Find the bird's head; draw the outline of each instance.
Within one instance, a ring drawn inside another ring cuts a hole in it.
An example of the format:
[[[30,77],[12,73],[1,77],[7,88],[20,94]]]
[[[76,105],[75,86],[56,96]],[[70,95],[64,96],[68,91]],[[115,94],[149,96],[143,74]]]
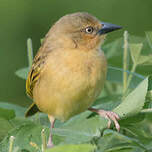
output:
[[[84,50],[90,50],[96,48],[98,48],[103,41],[104,41],[106,33],[111,32],[118,29],[121,29],[121,27],[116,25],[103,22],[100,21],[95,17],[87,13],[83,13],[79,12],[77,13],[75,13],[64,16],[57,21],[51,29],[50,32],[53,33],[54,37],[56,37],[56,41],[58,41],[64,45],[66,47],[77,47]]]

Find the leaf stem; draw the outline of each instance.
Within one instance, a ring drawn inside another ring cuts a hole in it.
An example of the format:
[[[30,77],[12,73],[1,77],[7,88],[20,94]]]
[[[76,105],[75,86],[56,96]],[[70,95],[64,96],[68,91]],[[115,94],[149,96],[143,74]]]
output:
[[[126,72],[128,68],[128,33],[126,30],[124,33],[124,46],[123,61],[123,71],[124,69],[123,76],[123,95],[126,91],[127,87],[127,72]]]
[[[44,152],[46,148],[46,142],[45,129],[42,129],[41,133],[42,143],[42,152]]]
[[[27,41],[27,48],[28,62],[30,68],[32,66],[33,58],[33,51],[32,42],[31,38],[28,38]]]
[[[13,152],[13,145],[15,138],[14,136],[10,136],[9,141],[9,152]]]
[[[132,79],[133,78],[133,74],[131,73],[134,73],[136,69],[137,65],[137,64],[134,63],[132,67],[131,72],[129,75],[127,85],[127,89],[129,87]]]

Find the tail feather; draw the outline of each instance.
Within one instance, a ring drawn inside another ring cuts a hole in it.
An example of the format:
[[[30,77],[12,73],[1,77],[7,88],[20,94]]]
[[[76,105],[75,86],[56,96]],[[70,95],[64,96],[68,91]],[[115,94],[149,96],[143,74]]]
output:
[[[28,117],[33,115],[38,112],[40,112],[40,111],[34,102],[33,102],[28,109],[25,114],[25,117]]]

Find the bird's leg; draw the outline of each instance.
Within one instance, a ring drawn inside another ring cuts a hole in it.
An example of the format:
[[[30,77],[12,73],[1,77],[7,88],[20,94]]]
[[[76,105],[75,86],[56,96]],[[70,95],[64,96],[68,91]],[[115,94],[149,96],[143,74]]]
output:
[[[115,113],[111,111],[99,110],[101,109],[88,108],[88,110],[89,110],[96,113],[105,118],[108,119],[108,128],[110,128],[111,123],[111,119],[113,121],[118,132],[120,130],[120,126],[118,122],[119,118],[120,119],[118,115]]]
[[[48,116],[48,117],[50,121],[51,125],[50,126],[50,133],[48,142],[47,147],[50,148],[54,146],[53,144],[52,137],[52,128],[54,128],[55,118],[49,115]]]

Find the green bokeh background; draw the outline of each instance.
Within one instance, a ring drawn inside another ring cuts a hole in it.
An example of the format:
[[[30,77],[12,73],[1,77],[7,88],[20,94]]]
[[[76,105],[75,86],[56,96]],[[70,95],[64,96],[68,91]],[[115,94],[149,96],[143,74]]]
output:
[[[65,14],[80,11],[85,11],[90,13],[94,15],[100,19],[104,21],[109,22],[123,26],[125,31],[128,30],[130,34],[140,36],[144,36],[146,30],[147,31],[152,30],[152,0],[74,0],[36,0],[0,0],[0,70],[1,68],[0,77],[0,101],[4,101],[24,105],[30,104],[29,100],[26,96],[25,91],[25,81],[15,76],[14,72],[19,69],[28,65],[27,60],[26,41],[28,37],[32,38],[34,46],[34,54],[35,54],[40,45],[40,38],[44,37],[47,32],[53,23]],[[124,30],[116,32],[112,33],[107,37],[111,40],[113,40],[118,37],[122,36]]]

